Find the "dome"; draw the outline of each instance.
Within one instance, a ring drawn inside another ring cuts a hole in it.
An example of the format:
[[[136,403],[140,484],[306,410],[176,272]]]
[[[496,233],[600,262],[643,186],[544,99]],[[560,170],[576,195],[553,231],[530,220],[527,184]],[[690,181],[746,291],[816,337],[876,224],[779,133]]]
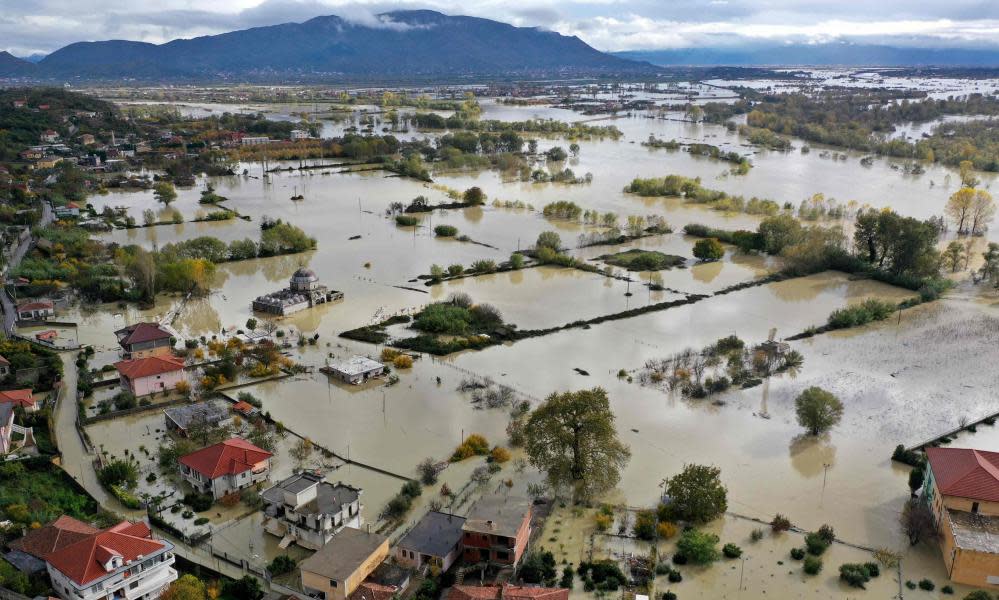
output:
[[[317,281],[318,278],[314,272],[310,269],[304,267],[300,268],[293,274],[292,279],[298,281]]]

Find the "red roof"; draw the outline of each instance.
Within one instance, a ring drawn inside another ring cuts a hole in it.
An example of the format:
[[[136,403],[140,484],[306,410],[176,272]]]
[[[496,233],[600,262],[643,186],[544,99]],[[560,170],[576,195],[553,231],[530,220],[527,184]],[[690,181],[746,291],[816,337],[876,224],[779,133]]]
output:
[[[238,401],[232,406],[232,410],[246,414],[252,412],[254,407],[248,403],[244,401]]]
[[[113,527],[93,533],[74,543],[65,546],[49,554],[45,559],[49,564],[79,585],[84,586],[104,577],[109,574],[103,564],[113,556],[120,556],[124,564],[153,554],[165,548],[164,543],[149,538],[149,527],[124,521]]]
[[[181,370],[185,367],[181,359],[170,357],[163,357],[155,356],[151,357],[121,361],[114,363],[115,368],[128,379],[133,380],[140,378]]]
[[[0,403],[12,403],[17,404],[26,408],[29,408],[35,405],[35,401],[32,392],[32,388],[24,389],[0,391]]]
[[[947,496],[953,496],[975,500],[999,502],[999,453],[971,449],[951,448],[927,448],[926,453],[935,482],[941,494]]]
[[[8,366],[11,364],[10,363],[6,358],[1,355],[0,356],[0,365],[4,365]]]
[[[350,596],[350,600],[389,600],[395,596],[399,591],[398,586],[391,586],[365,581],[360,584]]]
[[[551,588],[518,586],[507,584],[503,586],[476,586],[456,585],[451,588],[447,600],[568,600],[570,590],[563,588]]]
[[[53,552],[75,543],[88,536],[98,533],[99,530],[87,524],[68,516],[62,516],[54,521],[38,529],[30,531],[23,537],[9,544],[11,549],[21,551],[41,559]]]
[[[215,479],[221,476],[241,473],[251,469],[258,463],[271,457],[272,453],[262,449],[240,438],[233,438],[180,457],[179,462],[210,479]]]
[[[36,339],[43,340],[50,340],[54,339],[59,336],[55,330],[45,330],[35,335]]]
[[[16,311],[21,312],[27,310],[37,310],[54,309],[54,303],[49,300],[39,300],[35,301],[31,301],[19,304]]]
[[[128,326],[115,332],[120,344],[124,346],[139,343],[170,338],[171,334],[156,323],[149,323],[143,322]]]

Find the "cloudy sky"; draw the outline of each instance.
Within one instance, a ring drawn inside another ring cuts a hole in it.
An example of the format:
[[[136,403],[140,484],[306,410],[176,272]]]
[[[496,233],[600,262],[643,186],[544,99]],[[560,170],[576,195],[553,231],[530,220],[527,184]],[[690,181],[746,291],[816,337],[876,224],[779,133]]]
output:
[[[305,20],[318,15],[337,14],[362,23],[375,22],[375,13],[402,8],[431,8],[450,14],[465,14],[496,19],[523,26],[537,26],[576,36],[604,51],[702,46],[728,46],[748,43],[829,42],[885,43],[908,46],[964,47],[999,46],[999,0],[487,0],[201,0],[0,0],[0,48],[21,56],[49,52],[71,42],[84,40],[125,39],[159,42],[255,26]]]

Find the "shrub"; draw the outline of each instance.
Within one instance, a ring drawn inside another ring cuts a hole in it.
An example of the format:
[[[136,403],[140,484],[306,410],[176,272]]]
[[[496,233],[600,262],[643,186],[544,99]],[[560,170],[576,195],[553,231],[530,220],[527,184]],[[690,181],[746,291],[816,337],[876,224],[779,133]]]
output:
[[[688,562],[688,558],[680,552],[674,554],[672,558],[672,562],[677,565],[686,565]]]
[[[738,558],[741,556],[742,552],[741,548],[737,545],[733,543],[728,543],[723,546],[722,553],[726,558]]]
[[[273,559],[267,568],[272,575],[281,575],[293,571],[296,565],[296,561],[288,555],[279,555]]]
[[[210,521],[207,517],[200,517],[196,519],[195,518],[194,524],[198,526],[206,524]]]
[[[764,537],[764,533],[762,529],[756,527],[751,533],[750,538],[752,542],[756,542],[760,541]]]
[[[455,451],[451,458],[452,462],[457,462],[476,455],[486,456],[490,451],[489,445],[485,437],[480,434],[471,434],[465,440]]]
[[[655,538],[656,534],[656,521],[657,517],[655,512],[651,510],[642,510],[637,513],[635,519],[633,527],[633,533],[638,539],[647,540],[651,540]]]
[[[805,535],[805,542],[808,553],[817,556],[823,554],[830,544],[822,535],[817,532],[811,532]]]
[[[833,329],[847,328],[866,324],[875,321],[884,320],[898,308],[892,303],[872,298],[865,301],[858,305],[848,307],[834,311],[828,318],[828,326]]]
[[[492,462],[502,464],[508,462],[510,459],[510,452],[505,448],[498,446],[492,450],[490,454],[490,458]]]
[[[455,226],[449,225],[436,225],[434,230],[435,235],[441,237],[452,237],[457,236],[458,230]]]
[[[918,581],[918,587],[925,591],[931,591],[935,589],[935,584],[930,580],[925,578]]]
[[[598,531],[604,532],[608,530],[611,526],[613,522],[613,516],[599,513],[594,516],[595,525]]]
[[[657,526],[657,533],[660,539],[669,539],[673,537],[677,534],[678,530],[677,526],[671,522],[660,522]]]
[[[795,560],[801,560],[805,557],[806,553],[803,548],[796,547],[791,549],[790,554],[791,558]]]
[[[804,559],[803,568],[804,572],[809,575],[817,575],[822,569],[823,564],[821,558],[814,556],[809,556]]]
[[[868,574],[871,578],[878,577],[880,574],[880,568],[877,562],[868,562],[864,564],[864,568],[867,570]]]
[[[120,486],[131,488],[135,486],[138,480],[138,470],[135,464],[131,461],[120,459],[115,459],[110,462],[98,472],[98,479],[105,487]]]
[[[419,482],[413,481],[407,481],[402,487],[400,493],[411,498],[415,498],[422,495],[422,487]]]
[[[667,577],[668,581],[672,583],[677,583],[681,582],[683,578],[681,573],[677,570],[670,570],[670,571]]]
[[[663,600],[677,600],[677,594],[674,593],[670,591],[668,591],[663,594],[662,599]]]
[[[231,493],[224,495],[219,501],[222,506],[229,508],[236,506],[240,502],[241,496],[239,492],[231,492]]]
[[[395,220],[397,225],[405,227],[414,226],[418,224],[419,220],[418,218],[408,215],[396,215]]]
[[[417,469],[420,474],[420,481],[425,485],[432,485],[436,483],[438,479],[438,474],[436,464],[433,459],[428,457],[419,463]]]
[[[413,359],[411,356],[404,354],[400,354],[392,360],[394,366],[398,369],[407,369],[412,368],[413,364]]]
[[[203,512],[210,509],[214,501],[213,497],[208,494],[202,494],[193,492],[185,495],[183,501],[187,505],[197,512]]]
[[[724,256],[724,247],[716,238],[706,238],[696,241],[693,247],[693,256],[704,261],[712,261],[720,259]]]
[[[684,532],[677,543],[678,552],[682,554],[695,564],[708,564],[718,559],[718,553],[717,546],[719,539],[717,535],[712,534],[691,529]]]
[[[820,537],[827,542],[831,544],[835,539],[835,535],[834,530],[831,526],[827,524],[823,524],[816,533]]]
[[[778,513],[772,520],[770,524],[773,532],[776,533],[788,531],[791,527],[791,521],[785,516]]]
[[[870,580],[870,575],[865,565],[854,563],[848,563],[840,566],[839,570],[840,574],[840,579],[852,587],[865,589],[865,584]]]
[[[950,595],[954,594],[954,590],[950,585],[946,585],[941,588],[941,593],[946,595]]]

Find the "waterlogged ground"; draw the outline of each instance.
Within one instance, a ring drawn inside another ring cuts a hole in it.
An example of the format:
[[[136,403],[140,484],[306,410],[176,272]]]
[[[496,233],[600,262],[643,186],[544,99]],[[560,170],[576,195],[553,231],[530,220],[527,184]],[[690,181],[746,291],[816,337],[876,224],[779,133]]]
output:
[[[751,343],[765,340],[772,327],[784,338],[824,322],[831,311],[875,297],[897,302],[914,295],[909,291],[832,272],[814,276],[754,287],[666,310],[438,359],[423,357],[391,387],[381,382],[354,387],[330,382],[319,371],[248,388],[283,425],[345,457],[410,477],[422,458],[446,459],[465,435],[481,432],[493,443],[504,443],[508,410],[478,408],[456,388],[464,377],[490,378],[535,404],[554,391],[600,386],[608,390],[620,435],[633,452],[611,501],[640,507],[657,501],[660,481],[693,461],[720,466],[733,512],[766,520],[779,511],[807,530],[829,522],[843,540],[870,547],[886,546],[905,551],[904,579],[945,579],[935,547],[908,548],[897,527],[898,512],[908,496],[907,471],[887,460],[896,443],[914,443],[999,409],[995,396],[999,378],[990,358],[999,340],[999,298],[963,284],[945,300],[904,312],[901,318],[843,333],[828,334],[792,343],[806,358],[802,369],[758,387],[716,397],[719,402],[687,400],[616,377],[621,368],[633,373],[647,361],[735,334]],[[291,221],[319,240],[316,252],[219,265],[213,294],[183,303],[179,296],[164,296],[149,310],[112,306],[74,308],[81,343],[97,346],[93,367],[117,360],[113,330],[138,320],[165,317],[182,336],[210,335],[245,324],[253,297],[283,287],[299,265],[314,269],[323,283],[346,294],[345,300],[277,321],[281,329],[319,336],[318,344],[289,350],[297,361],[313,367],[358,353],[377,357],[381,348],[338,338],[340,332],[396,314],[410,314],[457,291],[497,306],[508,320],[524,329],[552,327],[695,294],[710,294],[779,270],[777,261],[728,251],[722,261],[698,265],[691,257],[692,240],[679,233],[687,222],[727,228],[754,228],[760,217],[708,210],[673,199],[634,197],[621,190],[632,178],[678,174],[701,177],[707,187],[794,204],[815,193],[924,218],[938,214],[957,185],[956,172],[933,165],[921,176],[904,175],[883,158],[864,168],[852,152],[845,161],[822,158],[822,148],[784,154],[757,150],[723,127],[682,122],[679,114],[637,114],[599,122],[618,126],[625,134],[621,140],[582,141],[580,156],[566,162],[577,174],[593,173],[592,185],[520,183],[495,172],[435,173],[435,183],[461,190],[477,184],[490,196],[486,207],[423,214],[419,228],[399,228],[384,212],[392,201],[407,203],[418,194],[443,203],[447,195],[435,186],[375,172],[340,174],[320,170],[274,173],[266,183],[258,164],[245,164],[250,174],[212,180],[227,204],[253,220],[157,226],[102,234],[103,240],[154,247],[207,234],[227,240],[257,238],[263,215]],[[513,250],[530,246],[542,230],[556,230],[570,249],[599,228],[544,219],[539,210],[554,200],[570,200],[587,209],[630,215],[662,215],[677,232],[623,244],[571,250],[584,261],[635,247],[687,257],[686,266],[661,272],[663,291],[648,290],[649,273],[627,273],[631,282],[576,270],[542,267],[427,285],[416,279],[432,265],[469,264],[478,259],[505,260]],[[727,517],[712,526],[747,549],[745,572],[728,564],[692,574],[678,587],[682,597],[892,597],[899,583],[886,573],[865,593],[841,588],[834,575],[840,563],[861,560],[863,552],[843,546],[832,549],[821,576],[806,579],[786,555],[794,541],[768,538],[749,549],[749,522]],[[841,425],[821,438],[805,438],[794,417],[793,397],[810,384],[828,388],[842,398],[847,409]],[[639,144],[649,137],[711,143],[749,155],[755,167],[745,176],[729,176],[727,164],[678,151],[650,150]],[[329,475],[364,488],[365,518],[373,523],[401,480],[352,465]],[[579,121],[587,116],[548,107],[515,107],[486,102],[483,117],[519,120],[537,116]],[[143,209],[159,209],[149,191],[94,196],[94,206],[125,206],[140,222]],[[268,549],[251,524],[218,534],[219,547]],[[999,451],[999,432],[981,427],[955,441]],[[190,220],[197,212],[202,179],[194,189],[180,190],[175,206]],[[435,238],[431,227],[447,223],[480,244]],[[444,472],[451,488],[462,487],[473,467],[465,462]],[[582,535],[570,540],[557,537],[574,563],[585,546]],[[532,208],[511,209],[491,206],[494,199],[524,202]],[[536,473],[508,471],[519,487]],[[542,139],[541,150],[566,142]],[[351,122],[327,125],[327,135]],[[295,192],[305,195],[304,202],[289,201]]]

